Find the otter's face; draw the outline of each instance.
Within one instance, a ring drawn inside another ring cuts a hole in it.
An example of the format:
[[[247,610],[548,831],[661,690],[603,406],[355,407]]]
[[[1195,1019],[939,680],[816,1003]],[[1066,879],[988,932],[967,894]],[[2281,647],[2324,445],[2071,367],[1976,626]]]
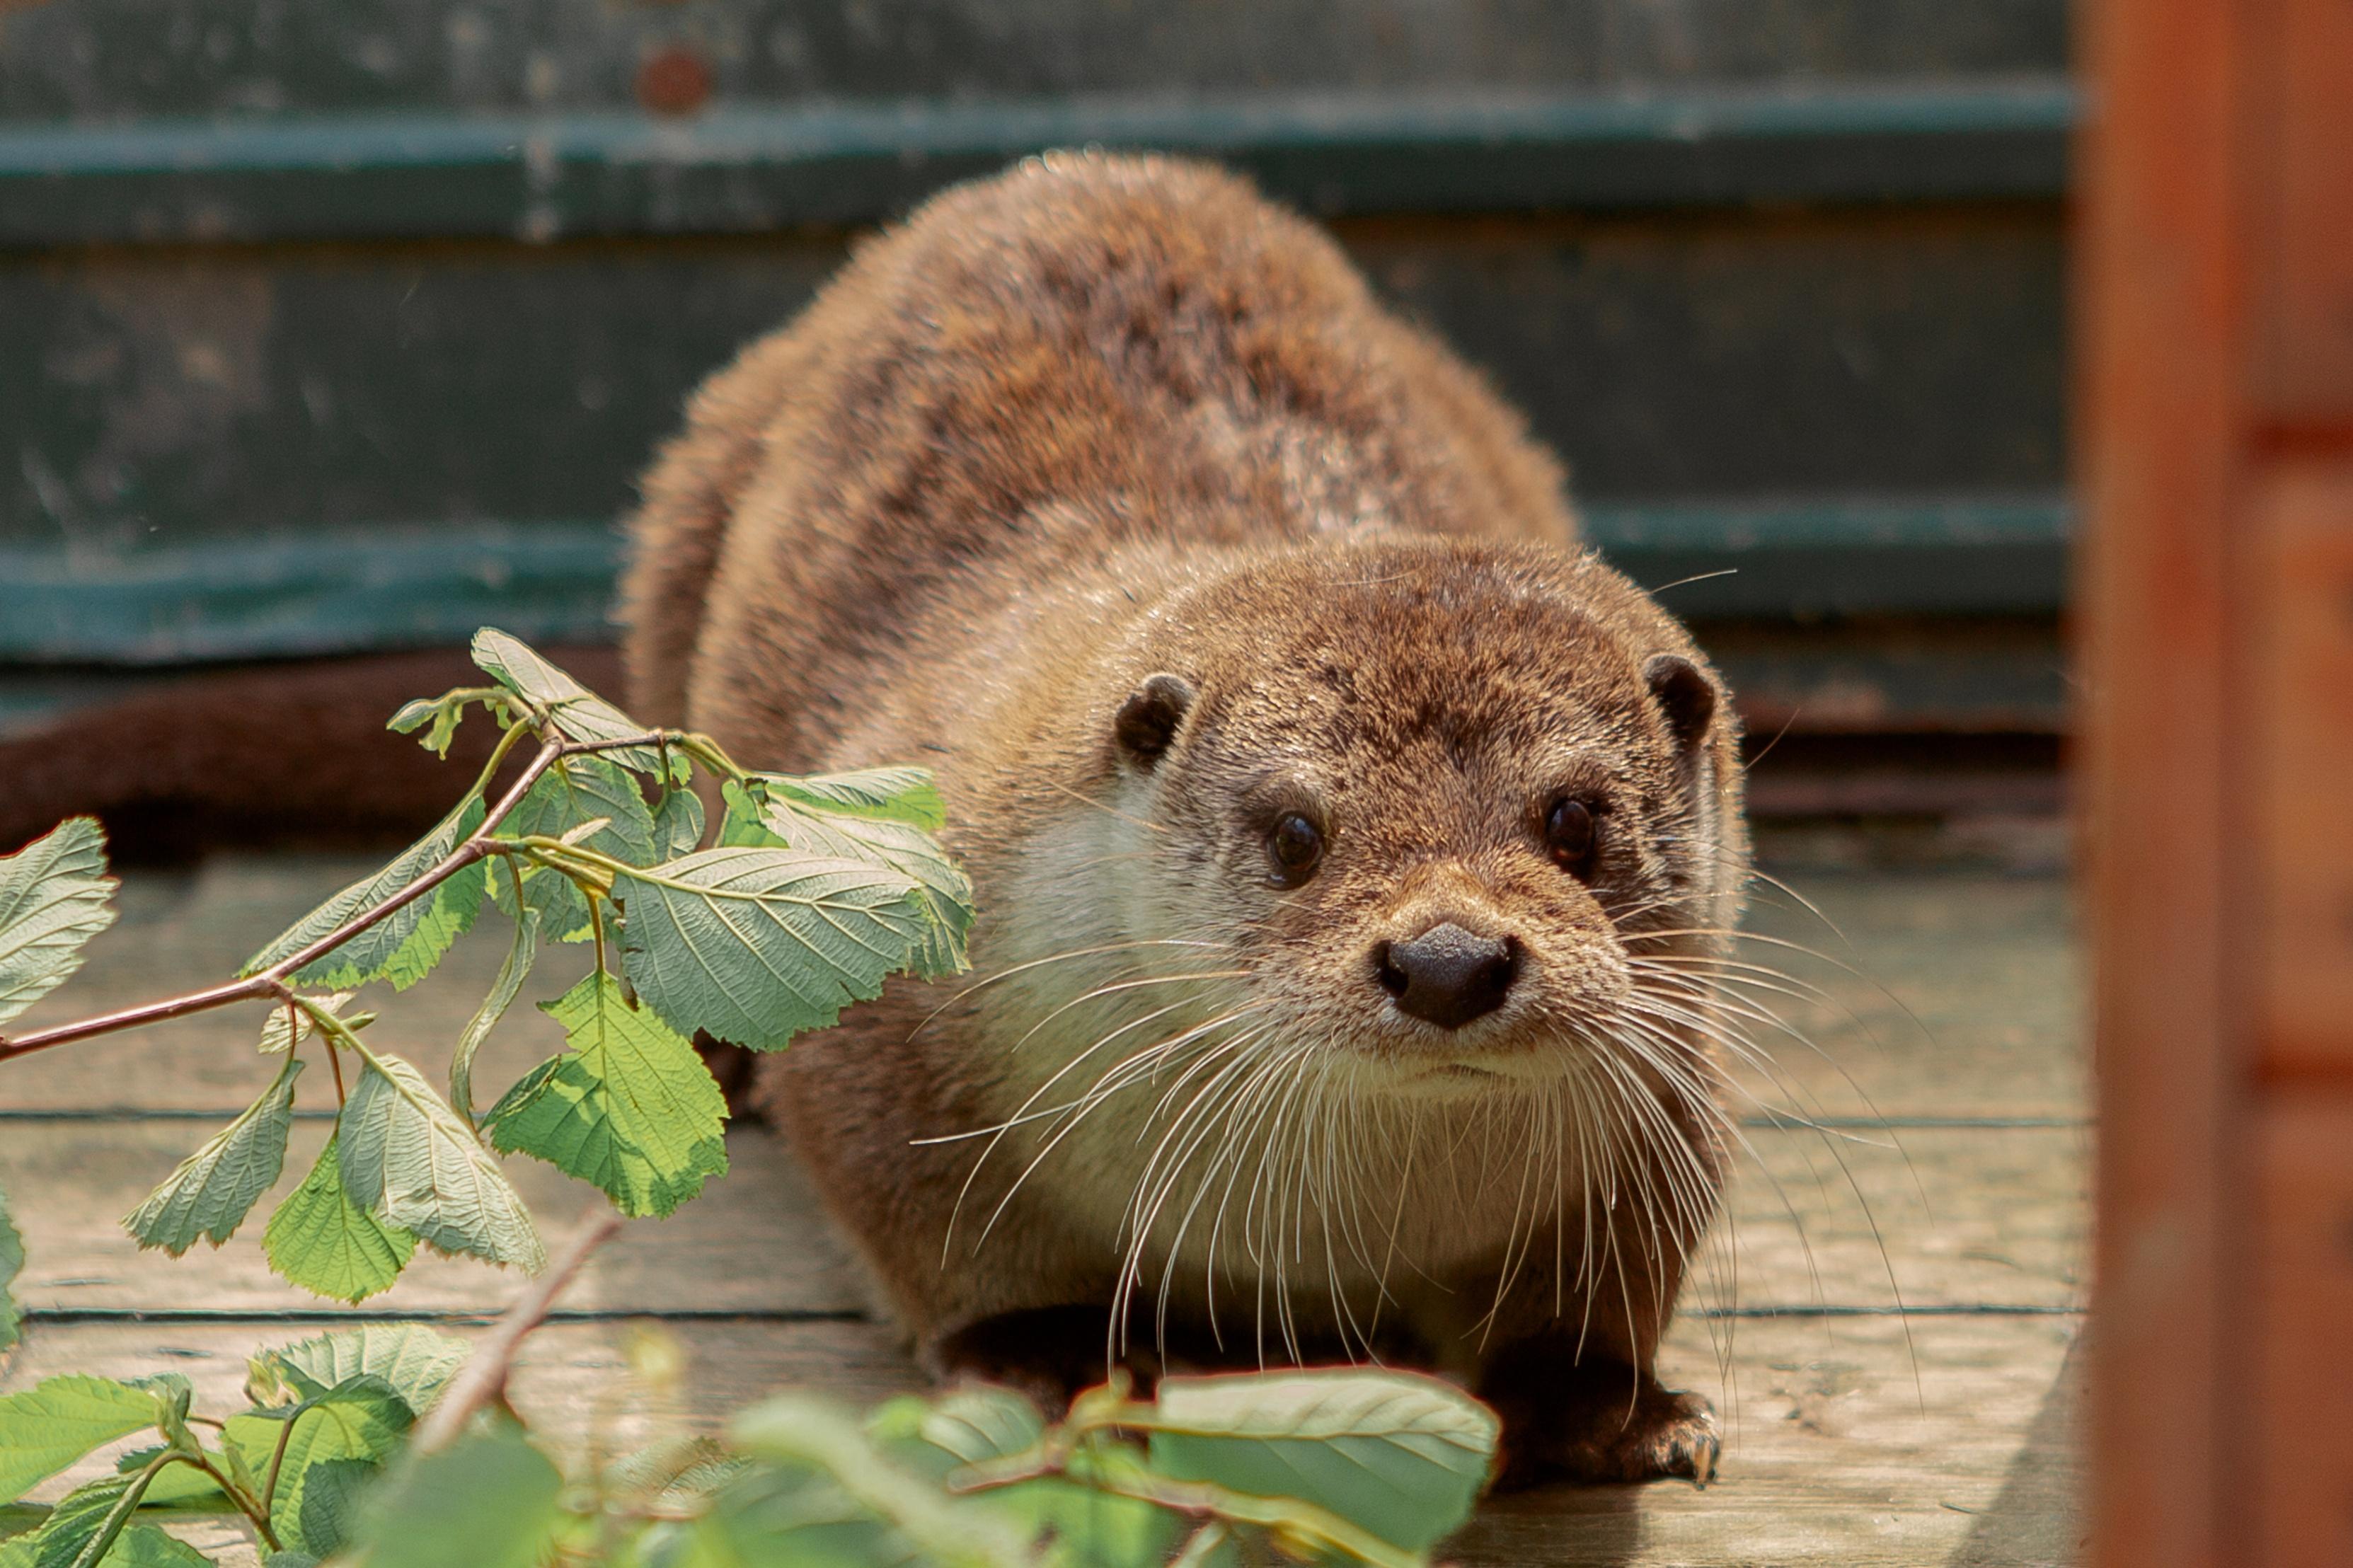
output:
[[[1285,572],[1207,595],[1192,614],[1219,618],[1218,655],[1140,681],[1116,712],[1112,737],[1134,804],[1159,827],[1145,859],[1161,892],[1152,921],[1212,934],[1241,973],[1253,1018],[1291,1048],[1327,1053],[1326,1071],[1356,1090],[1447,1099],[1662,1059],[1651,1047],[1685,1038],[1692,957],[1720,951],[1745,864],[1726,705],[1680,629],[1616,574],[1592,565],[1451,549],[1305,556]]]

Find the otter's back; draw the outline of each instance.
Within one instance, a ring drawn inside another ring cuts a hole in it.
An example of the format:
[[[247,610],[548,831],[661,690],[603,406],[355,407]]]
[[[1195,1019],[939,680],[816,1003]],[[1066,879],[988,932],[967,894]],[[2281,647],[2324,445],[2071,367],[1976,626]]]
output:
[[[649,720],[723,726],[762,763],[800,766],[818,756],[849,705],[927,620],[999,601],[1010,588],[1136,544],[1247,544],[1390,528],[1569,543],[1575,534],[1557,467],[1469,366],[1385,310],[1330,239],[1221,171],[1167,159],[1053,154],[934,198],[901,227],[868,243],[804,312],[708,383],[647,479],[624,591],[634,703]]]

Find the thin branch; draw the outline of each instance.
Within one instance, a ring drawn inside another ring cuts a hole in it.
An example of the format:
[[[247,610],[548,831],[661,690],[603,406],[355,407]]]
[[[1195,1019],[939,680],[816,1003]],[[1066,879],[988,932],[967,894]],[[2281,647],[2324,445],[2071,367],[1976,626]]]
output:
[[[656,744],[674,739],[682,746],[701,738],[672,731],[650,731],[633,735],[593,742],[547,741],[519,779],[490,807],[480,826],[431,870],[299,952],[250,976],[189,994],[80,1020],[11,1039],[0,1037],[0,1062],[52,1047],[201,1013],[239,1002],[288,994],[287,981],[291,975],[430,892],[467,866],[496,851],[493,832],[548,769],[565,756]]]
[[[621,1227],[622,1216],[609,1209],[590,1219],[564,1247],[530,1291],[504,1314],[452,1380],[416,1433],[414,1447],[426,1454],[450,1445],[477,1411],[504,1400],[507,1377],[523,1339],[545,1320],[558,1298],[594,1251]]]

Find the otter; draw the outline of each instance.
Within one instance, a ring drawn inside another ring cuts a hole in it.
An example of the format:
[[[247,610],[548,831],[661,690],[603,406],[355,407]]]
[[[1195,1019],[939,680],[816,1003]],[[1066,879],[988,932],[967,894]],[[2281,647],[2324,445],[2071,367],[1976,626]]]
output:
[[[1227,173],[1178,160],[1056,153],[940,195],[860,249],[799,316],[710,380],[646,478],[624,584],[625,660],[639,717],[706,730],[748,764],[804,772],[924,761],[951,808],[944,839],[978,889],[972,973],[944,988],[904,983],[757,1068],[756,1089],[931,1371],[1009,1380],[1056,1399],[1106,1372],[1366,1358],[1452,1376],[1501,1411],[1508,1481],[1710,1477],[1719,1443],[1707,1402],[1660,1385],[1653,1359],[1727,1163],[1707,974],[1726,951],[1748,865],[1736,722],[1718,677],[1677,622],[1578,542],[1561,469],[1475,372],[1381,305],[1331,238]]]

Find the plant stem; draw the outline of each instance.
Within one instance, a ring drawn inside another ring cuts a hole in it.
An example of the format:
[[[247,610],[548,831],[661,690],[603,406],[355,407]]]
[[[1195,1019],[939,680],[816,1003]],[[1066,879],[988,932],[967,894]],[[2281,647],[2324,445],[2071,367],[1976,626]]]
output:
[[[280,1543],[274,1531],[268,1509],[241,1489],[201,1454],[181,1456],[185,1460],[212,1479],[232,1503],[253,1522],[268,1547],[274,1552],[280,1548]]]
[[[453,1379],[415,1434],[414,1449],[426,1454],[449,1446],[478,1410],[504,1400],[507,1376],[523,1339],[544,1321],[558,1298],[594,1251],[620,1227],[623,1216],[608,1209],[590,1218],[564,1247],[532,1289],[502,1316]]]
[[[264,1482],[260,1502],[263,1515],[273,1515],[275,1493],[292,1431],[305,1412],[299,1411],[282,1422]]]
[[[73,1022],[14,1038],[0,1037],[0,1063],[52,1047],[201,1013],[239,1002],[289,994],[287,980],[296,973],[432,891],[458,871],[497,850],[493,832],[548,769],[566,756],[656,744],[670,739],[693,754],[702,756],[698,741],[718,756],[716,745],[681,731],[652,731],[596,742],[548,739],[522,774],[487,812],[480,826],[431,870],[299,952],[250,976],[185,994]],[[515,737],[533,732],[520,726],[509,731],[477,788],[482,788]]]

